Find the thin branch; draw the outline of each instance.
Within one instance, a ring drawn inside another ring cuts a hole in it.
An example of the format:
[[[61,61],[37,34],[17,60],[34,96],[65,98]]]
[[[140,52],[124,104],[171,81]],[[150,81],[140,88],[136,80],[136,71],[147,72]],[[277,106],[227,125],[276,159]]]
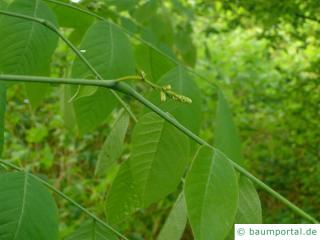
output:
[[[104,87],[112,89],[126,94],[133,97],[135,99],[157,114],[175,127],[182,132],[187,136],[192,139],[199,144],[207,146],[214,150],[219,152],[224,155],[220,150],[211,145],[201,138],[199,137],[168,114],[152,103],[137,92],[129,85],[116,80],[104,81],[100,81],[80,79],[51,78],[45,77],[21,76],[17,75],[0,75],[0,80],[7,81],[27,82],[46,83],[74,84],[81,85],[88,85]],[[245,169],[236,163],[226,156],[225,156],[236,170],[245,176],[262,189],[267,192],[272,196],[277,199],[289,208],[298,215],[309,221],[313,223],[318,223],[318,221],[303,210],[294,204],[260,180],[253,175]]]
[[[96,221],[111,231],[116,235],[122,239],[125,240],[130,240],[127,238],[112,227],[103,221],[84,207],[68,196],[44,180],[30,173],[27,173],[36,180],[41,183],[49,189],[54,192],[61,197],[71,203],[94,220]],[[20,168],[17,166],[12,164],[7,161],[0,160],[0,163],[6,166],[16,170],[19,171],[24,172],[24,169]]]
[[[50,22],[49,22],[44,19],[33,17],[26,15],[0,10],[0,14],[12,17],[19,18],[35,22],[40,24],[44,26],[49,29],[60,37],[72,50],[83,62],[98,79],[102,80],[103,78],[95,69],[90,63],[81,53],[62,33]],[[128,105],[121,99],[117,93],[112,90],[111,91],[112,93],[116,98],[129,114],[134,121],[137,122],[137,119],[134,114],[130,109]]]

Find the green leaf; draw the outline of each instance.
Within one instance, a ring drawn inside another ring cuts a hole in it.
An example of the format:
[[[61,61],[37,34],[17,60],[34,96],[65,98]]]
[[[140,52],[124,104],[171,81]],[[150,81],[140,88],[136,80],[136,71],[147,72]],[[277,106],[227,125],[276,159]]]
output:
[[[116,99],[112,96],[108,90],[103,88],[99,88],[96,93],[88,97],[83,97],[74,102],[74,108],[76,116],[77,123],[81,133],[85,133],[89,132],[93,130],[101,123],[105,120],[108,115],[113,109],[114,106],[116,106]]]
[[[191,33],[192,35],[191,29],[189,32],[188,30],[190,29],[181,29],[176,33],[175,40],[176,38],[175,44],[184,62],[190,66],[193,67],[195,66],[197,57],[197,49],[192,40]]]
[[[185,200],[183,194],[180,194],[172,209],[171,210],[169,215],[157,239],[160,240],[180,240],[182,236],[187,223],[187,213],[186,209]]]
[[[106,214],[108,222],[112,224],[117,224],[136,211],[142,206],[141,200],[136,190],[136,187],[130,170],[129,161],[125,161],[121,166],[114,181],[113,182],[110,190],[108,193],[106,203]]]
[[[237,211],[238,195],[238,186],[236,173],[228,159],[220,153],[207,147],[201,147],[196,155],[190,170],[187,176],[185,184],[184,190],[189,220],[196,240],[222,240],[226,237],[232,226]]]
[[[239,180],[239,205],[238,203],[239,208],[236,217],[235,223],[248,224],[258,224],[262,223],[262,213],[260,201],[259,196],[254,186],[251,181],[244,176],[241,176]]]
[[[144,207],[163,198],[168,194],[174,191],[177,187],[185,171],[186,165],[188,161],[189,151],[189,142],[187,137],[182,133],[166,121],[154,113],[147,113],[140,119],[133,132],[132,145],[132,154],[129,160],[130,167],[134,181],[137,187],[137,191],[141,197]]]
[[[7,36],[0,38],[0,72],[8,74],[35,75],[47,75],[49,71],[49,66],[51,57],[57,45],[58,36],[50,30],[38,23],[32,21],[28,21],[17,18],[6,16],[0,17],[0,36]],[[29,1],[21,0],[16,0],[8,7],[7,11],[14,12],[44,19],[54,24],[56,23],[55,17],[49,8],[40,0]],[[48,85],[32,84],[26,84],[26,88],[28,96],[33,106],[37,106],[42,99],[47,95],[49,89],[50,89]]]
[[[254,186],[251,181],[244,176],[241,175],[239,179],[239,195],[238,208],[234,223],[237,224],[261,224],[262,222],[262,211],[259,196]],[[233,225],[232,229],[229,234],[227,239],[231,239],[230,240],[234,239],[234,227]]]
[[[3,10],[5,10],[8,5],[7,0],[2,0],[4,1],[0,1],[0,8]]]
[[[154,113],[146,113],[138,122],[133,132],[132,143],[132,153],[130,159],[122,165],[109,193],[107,203],[107,214],[109,221],[118,222],[122,220],[140,208],[145,207],[163,198],[170,193],[175,191],[184,173],[189,155],[189,142],[185,135]]]
[[[135,64],[131,47],[131,45],[126,35],[119,29],[112,24],[100,21],[91,26],[86,33],[80,47],[84,56],[96,70],[104,79],[113,79],[134,74],[135,70]],[[74,104],[77,122],[81,132],[88,132],[92,130],[100,124],[116,106],[116,102],[113,96],[109,90],[105,90],[99,89],[95,94],[78,100]],[[72,72],[72,77],[79,78],[85,78],[93,74],[84,63],[78,58],[76,58],[73,65]],[[86,104],[83,108],[82,104]]]
[[[135,51],[135,55],[137,60],[137,64],[139,69],[145,72],[148,79],[149,80],[153,82],[157,82],[160,78],[162,76],[167,72],[174,67],[174,64],[167,58],[161,54],[149,47],[144,45],[145,44],[141,44],[136,47]]]
[[[6,87],[4,83],[2,82],[0,82],[0,158],[2,153],[4,142],[4,123],[6,107]]]
[[[70,35],[69,40],[73,43],[77,45],[79,44],[85,33],[94,21],[94,17],[84,14],[81,12],[77,10],[56,4],[48,2],[49,7],[50,7],[55,14],[57,18],[58,22],[61,27],[74,29]],[[68,0],[59,0],[67,3],[71,2]]]
[[[128,38],[119,28],[112,24],[103,21],[93,24],[88,30],[79,48],[83,50],[83,54],[104,79],[113,79],[133,74],[135,73],[135,63],[131,46]],[[78,58],[75,59],[72,71],[72,77],[78,77],[85,78],[92,73],[84,63]]]
[[[79,11],[71,8],[48,2],[49,7],[53,10],[58,20],[59,26],[67,28],[71,28],[79,30],[84,33],[88,27],[93,23],[94,19],[94,18]],[[66,0],[58,0],[66,3],[70,3],[70,1]]]
[[[69,101],[72,96],[71,95],[71,90],[70,85],[64,85],[62,86],[61,87],[61,91],[60,106],[62,117],[63,117],[64,123],[65,126],[68,131],[72,131],[75,127],[76,120],[75,119],[75,114],[73,104],[72,105]]]
[[[218,93],[218,100],[216,114],[215,140],[215,147],[222,151],[227,156],[232,160],[238,164],[243,165],[243,157],[241,153],[241,144],[237,129],[233,121],[232,113],[226,100],[222,92],[220,90]]]
[[[53,199],[51,195],[46,188],[33,177],[27,173],[18,172],[20,173],[10,173],[0,174],[0,237],[2,240],[21,239],[44,240],[58,240],[58,212]]]
[[[100,152],[97,164],[95,171],[95,174],[102,175],[106,174],[108,171],[118,159],[120,157],[123,150],[125,136],[129,125],[129,115],[124,112],[122,112],[119,116],[112,128],[110,133],[106,139]]]
[[[180,66],[173,69],[167,73],[162,77],[158,83],[159,85],[164,86],[169,84],[172,86],[172,90],[179,94],[186,96],[192,99],[192,103],[188,104],[179,102],[169,99],[165,103],[160,100],[159,92],[155,92],[151,95],[150,100],[157,105],[162,109],[170,113],[182,124],[195,133],[198,133],[201,125],[202,114],[201,109],[201,94],[199,89],[193,79],[191,75],[181,66]]]
[[[98,87],[94,86],[78,86],[78,88],[76,92],[69,100],[70,102],[75,101],[83,97],[88,97],[94,95],[98,89]]]
[[[143,24],[143,28],[141,33],[141,37],[146,41],[154,45],[155,46],[166,49],[168,50],[166,51],[170,51],[173,44],[174,34],[174,30],[172,25],[170,13],[162,11],[155,15],[151,15],[151,20],[144,23]]]
[[[108,229],[95,221],[89,221],[85,223],[84,223],[70,236],[65,239],[66,240],[117,240],[118,238]]]
[[[241,151],[241,144],[237,129],[233,121],[232,114],[223,93],[219,90],[218,95],[219,99],[218,100],[216,116],[215,146],[223,152],[227,156],[238,164],[243,165],[244,160]],[[259,197],[253,184],[244,176],[240,176],[239,181],[239,195],[238,208],[235,220],[235,223],[243,224],[254,223],[261,223],[261,205]],[[228,239],[233,239],[234,233],[234,226],[229,234]]]
[[[145,25],[146,23],[150,22],[152,17],[157,14],[157,10],[159,5],[159,2],[156,0],[149,0],[151,1],[147,1],[136,9],[132,14],[132,17],[137,21]]]

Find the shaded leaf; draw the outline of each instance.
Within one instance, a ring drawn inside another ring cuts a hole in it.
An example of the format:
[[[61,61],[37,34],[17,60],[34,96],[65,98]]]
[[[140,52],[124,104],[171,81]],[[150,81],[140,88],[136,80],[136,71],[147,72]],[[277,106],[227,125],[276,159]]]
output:
[[[32,21],[28,21],[12,17],[4,16],[0,18],[0,36],[7,36],[0,38],[0,72],[8,74],[35,75],[47,75],[49,71],[49,66],[51,57],[57,45],[58,36],[42,25]],[[21,0],[16,0],[8,7],[7,11],[14,12],[40,18],[45,19],[54,24],[56,23],[55,17],[49,8],[40,0],[29,1]],[[26,84],[26,90],[31,103],[36,107],[47,94],[49,89],[50,89],[48,85],[40,84]]]
[[[251,181],[244,176],[240,176],[239,181],[239,195],[238,208],[234,223],[237,224],[261,224],[262,222],[262,211],[259,196],[254,186]],[[231,230],[227,239],[234,239],[234,225]]]
[[[105,120],[108,115],[113,109],[116,105],[116,100],[110,93],[107,89],[99,88],[94,94],[88,97],[83,97],[74,102],[74,108],[79,129],[82,133],[86,133],[91,131],[97,126]]]
[[[251,181],[244,176],[241,176],[239,180],[239,208],[236,217],[236,221],[234,222],[241,224],[258,224],[262,223],[262,213],[260,201],[259,196],[254,186]]]
[[[4,142],[4,123],[6,107],[6,87],[4,83],[2,82],[0,82],[0,158],[2,153]]]
[[[188,31],[189,29],[178,29],[180,30],[176,33],[175,40],[176,38],[175,44],[182,58],[185,63],[192,67],[194,67],[196,62],[197,56],[197,49],[192,40],[191,34],[192,32],[190,31],[192,30]]]
[[[241,165],[243,165],[243,157],[241,153],[241,144],[237,129],[233,121],[232,113],[226,100],[222,92],[218,90],[218,100],[216,114],[215,140],[215,147],[222,151],[227,156],[232,160]]]
[[[145,207],[163,198],[176,189],[184,173],[188,159],[189,153],[189,141],[182,133],[154,113],[148,113],[143,115],[135,127],[133,132],[132,143],[132,153],[130,158],[121,167],[108,196],[107,205],[107,214],[109,221],[117,222],[128,216],[140,208]]]
[[[104,79],[113,79],[124,76],[134,74],[135,72],[135,63],[131,46],[128,38],[119,28],[112,24],[100,21],[94,24],[90,27],[85,35],[80,47],[81,50],[83,50],[83,54]],[[85,78],[90,75],[92,75],[92,73],[84,63],[78,58],[75,59],[72,71],[72,76],[75,77]]]
[[[141,199],[137,193],[135,184],[130,169],[129,162],[127,161],[121,165],[116,177],[113,182],[110,190],[108,193],[106,203],[106,214],[108,222],[112,224],[115,224],[120,222],[133,213],[139,209],[142,205]]]
[[[57,18],[60,27],[71,28],[76,29],[82,32],[85,32],[88,27],[93,23],[94,19],[93,17],[82,13],[77,10],[71,8],[56,4],[48,2],[48,5],[54,12]],[[70,1],[66,0],[58,0],[66,3],[70,3]]]
[[[93,95],[98,89],[98,87],[96,86],[78,86],[78,88],[76,92],[69,100],[69,102],[75,101],[83,97],[88,97]]]
[[[188,161],[189,151],[189,142],[187,137],[182,133],[166,121],[154,113],[146,113],[139,121],[134,129],[132,141],[132,154],[129,160],[130,168],[138,192],[141,197],[144,207],[163,198],[168,194],[174,191],[178,185],[185,171],[186,165]]]
[[[18,172],[20,173],[10,173],[0,174],[0,238],[3,240],[21,239],[44,240],[54,240],[58,239],[58,213],[53,198],[46,188],[33,177],[26,173]]]
[[[123,150],[124,141],[125,137],[129,124],[129,116],[126,112],[121,112],[119,116],[112,128],[111,131],[105,141],[99,154],[97,165],[95,170],[95,174],[102,175],[107,173],[107,172],[118,159],[120,157]]]
[[[91,26],[86,33],[80,47],[83,51],[83,55],[104,79],[114,79],[119,77],[133,74],[135,70],[135,64],[130,43],[126,35],[118,28],[111,24],[101,21]],[[81,132],[89,132],[99,125],[108,115],[116,105],[116,101],[109,90],[98,89],[93,95],[75,101],[74,104],[77,122]],[[84,63],[78,58],[76,58],[73,65],[72,72],[72,77],[79,78],[85,78],[93,74]],[[81,106],[85,103],[85,107]]]
[[[73,104],[72,105],[69,101],[72,96],[71,95],[71,90],[69,85],[64,85],[62,86],[61,87],[61,91],[60,106],[62,117],[63,115],[64,124],[68,130],[69,131],[73,130],[75,127],[76,120],[75,119],[75,114]]]
[[[185,200],[183,194],[180,194],[173,207],[171,210],[169,215],[164,225],[163,226],[157,239],[160,240],[180,240],[181,238],[187,223],[187,213],[186,209]]]
[[[198,133],[201,125],[202,114],[201,111],[201,94],[199,89],[194,81],[192,77],[183,67],[179,66],[171,70],[167,73],[159,80],[158,85],[164,86],[169,84],[172,86],[172,90],[179,94],[186,96],[192,99],[192,103],[188,104],[179,102],[169,99],[165,102],[161,102],[158,92],[154,92],[150,98],[155,104],[165,111],[170,113],[181,123],[189,129],[195,133]]]
[[[83,223],[77,230],[64,240],[114,240],[118,239],[110,230],[95,221],[89,221],[85,223]]]
[[[139,69],[145,72],[148,79],[149,80],[153,82],[157,82],[160,78],[162,76],[167,72],[174,67],[174,64],[164,56],[157,52],[151,48],[142,44],[141,44],[136,47],[135,52],[137,63]]]
[[[187,176],[185,184],[184,190],[189,220],[196,240],[221,240],[225,238],[230,230],[234,221],[237,209],[238,197],[238,186],[236,173],[229,161],[220,153],[207,147],[201,147],[196,155],[190,170]]]
[[[238,164],[243,165],[243,157],[241,151],[241,144],[237,129],[233,121],[232,114],[223,93],[219,90],[218,95],[219,99],[218,100],[216,116],[215,146],[223,152],[227,156]],[[239,181],[239,198],[235,223],[243,224],[256,223],[261,223],[262,220],[260,199],[254,186],[245,176],[240,176]],[[228,239],[233,239],[234,235],[234,227],[233,227],[229,234]]]

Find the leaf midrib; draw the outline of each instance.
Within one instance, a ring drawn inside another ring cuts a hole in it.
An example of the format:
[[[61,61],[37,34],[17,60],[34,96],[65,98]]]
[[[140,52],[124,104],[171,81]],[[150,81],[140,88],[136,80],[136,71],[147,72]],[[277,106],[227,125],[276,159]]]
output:
[[[28,179],[29,175],[26,173],[25,172],[24,183],[23,192],[22,203],[21,210],[19,218],[17,225],[15,234],[13,240],[16,240],[17,237],[19,232],[20,232],[22,221],[25,212],[26,198],[27,193]]]
[[[31,24],[31,30],[29,32],[28,36],[26,40],[26,44],[23,50],[22,56],[25,57],[26,52],[30,45],[31,40],[34,32],[34,27],[36,23],[37,25],[37,23],[32,21]],[[39,4],[39,0],[35,0],[35,5],[34,5],[35,7],[34,8],[33,17],[37,17],[37,13],[36,15],[38,8]]]
[[[210,185],[211,177],[212,179],[213,174],[212,174],[216,160],[217,153],[215,150],[213,157],[211,159],[211,163],[209,169],[209,174],[208,181],[206,183],[204,194],[204,196],[202,200],[202,203],[200,213],[201,211],[200,218],[200,229],[202,228],[202,223],[204,222],[203,217],[204,219],[204,215],[203,213],[205,202],[207,198],[209,185]],[[200,235],[200,239],[202,239],[202,233],[205,231],[200,230]]]
[[[159,148],[160,140],[161,140],[164,129],[164,125],[165,125],[164,121],[165,120],[161,121],[162,126],[161,129],[157,130],[159,131],[159,135],[157,143],[155,147],[155,150],[153,154],[151,164],[149,166],[145,183],[143,189],[142,194],[143,198],[142,198],[144,203],[145,201],[146,190],[148,189],[147,185],[148,187],[151,177],[151,170],[154,164],[155,160],[156,157],[158,152],[157,149]]]

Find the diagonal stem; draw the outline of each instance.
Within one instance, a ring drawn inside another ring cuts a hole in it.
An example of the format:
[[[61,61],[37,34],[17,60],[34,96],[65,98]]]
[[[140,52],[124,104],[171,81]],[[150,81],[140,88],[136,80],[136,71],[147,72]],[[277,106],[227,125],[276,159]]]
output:
[[[0,10],[0,14],[12,17],[20,18],[23,19],[36,22],[44,26],[59,36],[72,50],[83,62],[98,79],[103,80],[103,78],[90,63],[81,53],[60,31],[51,23],[43,19],[17,13],[16,13]],[[112,93],[116,98],[129,114],[134,121],[137,122],[137,119],[133,112],[131,111],[129,107],[120,97],[115,91],[111,90]]]
[[[92,213],[84,207],[68,196],[44,180],[30,173],[28,173],[29,175],[55,193],[66,200],[71,203],[94,220],[102,225],[111,231],[116,235],[122,239],[125,240],[130,240],[109,225]],[[24,169],[20,168],[19,167],[8,162],[9,161],[0,160],[1,164],[16,170],[19,171],[24,171]]]
[[[152,103],[137,92],[129,85],[116,80],[104,81],[77,79],[54,78],[44,77],[22,76],[16,75],[0,75],[0,80],[7,81],[27,82],[46,83],[72,84],[81,85],[87,85],[98,86],[112,89],[123,93],[132,97],[141,103],[167,121],[190,138],[199,144],[207,146],[223,154],[220,150],[211,145],[201,138],[199,137],[168,114]],[[231,158],[226,157],[231,163],[236,170],[245,176],[262,189],[267,192],[272,196],[277,199],[289,208],[298,215],[307,220],[313,223],[319,223],[316,219],[294,204],[263,182],[257,178],[244,168],[239,165],[230,159]]]

